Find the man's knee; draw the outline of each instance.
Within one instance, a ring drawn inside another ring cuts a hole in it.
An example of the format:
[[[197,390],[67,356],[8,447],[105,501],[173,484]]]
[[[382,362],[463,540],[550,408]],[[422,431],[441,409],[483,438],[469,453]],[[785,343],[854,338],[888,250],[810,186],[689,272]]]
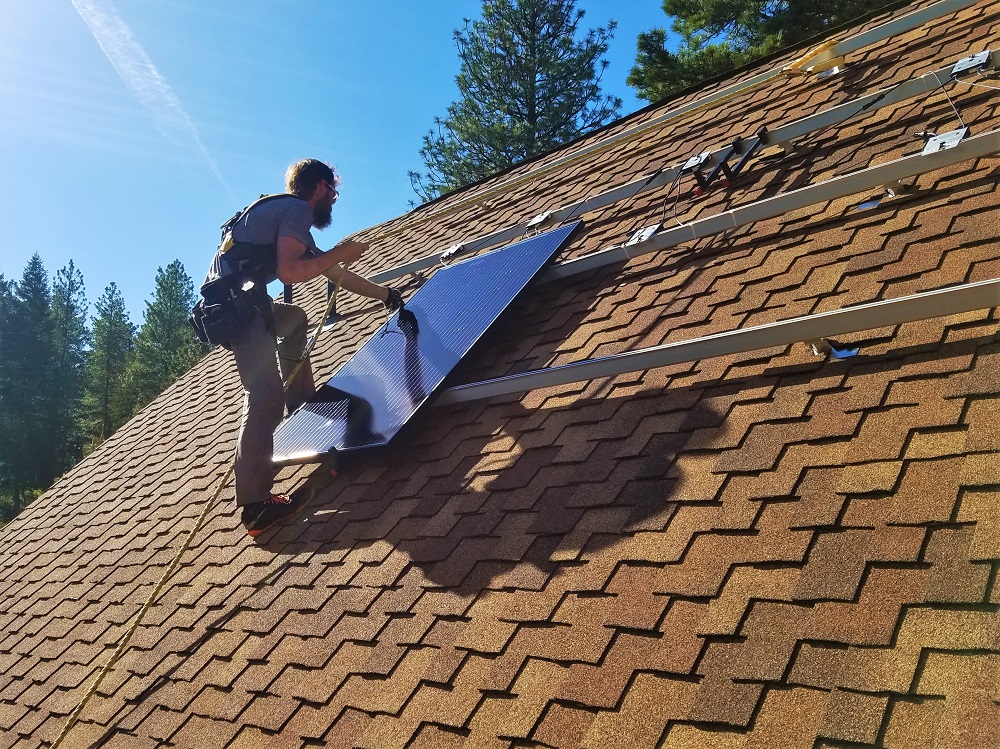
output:
[[[278,337],[287,338],[299,335],[304,336],[308,326],[308,316],[303,309],[295,305],[282,304],[276,303],[274,307],[275,314],[276,332]]]
[[[248,390],[246,394],[246,404],[247,418],[263,424],[270,424],[272,431],[280,422],[284,414],[285,404],[284,389],[279,385],[278,389],[272,388],[260,388],[253,390]]]

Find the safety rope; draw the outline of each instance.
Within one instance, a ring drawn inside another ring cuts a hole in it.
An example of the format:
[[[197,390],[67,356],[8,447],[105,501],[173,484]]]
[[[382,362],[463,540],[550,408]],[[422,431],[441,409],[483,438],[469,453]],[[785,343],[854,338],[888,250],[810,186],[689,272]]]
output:
[[[184,554],[190,547],[195,535],[203,526],[233,474],[235,469],[235,464],[231,464],[211,499],[207,503],[165,572],[160,578],[144,604],[135,617],[106,664],[102,668],[87,691],[67,718],[66,722],[50,749],[58,749],[78,719],[84,708],[97,691],[103,681],[123,654],[146,614],[156,601],[168,581],[176,571]],[[318,340],[323,327],[320,323],[299,361],[285,381],[284,387],[285,391],[307,361]],[[335,281],[335,289],[320,320],[327,319],[336,302],[336,298],[349,264],[343,266],[339,279]]]

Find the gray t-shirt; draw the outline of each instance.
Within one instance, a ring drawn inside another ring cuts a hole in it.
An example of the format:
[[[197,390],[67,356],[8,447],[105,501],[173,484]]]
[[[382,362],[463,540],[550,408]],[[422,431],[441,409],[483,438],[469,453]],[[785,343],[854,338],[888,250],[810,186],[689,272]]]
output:
[[[256,245],[273,245],[282,237],[289,236],[305,244],[306,252],[315,255],[321,254],[310,231],[313,219],[312,209],[307,202],[293,196],[282,196],[265,201],[253,207],[233,226],[232,237],[237,242],[244,242]],[[205,280],[207,284],[234,271],[230,254],[222,255],[217,252]],[[269,272],[257,278],[266,284],[276,280],[276,252],[269,264]]]
[[[260,204],[250,210],[243,219],[233,227],[233,239],[239,242],[249,242],[255,244],[265,244],[276,242],[280,237],[287,236],[299,240],[311,253],[320,253],[310,231],[313,219],[312,209],[307,202],[295,197],[290,196],[286,198],[276,198]]]

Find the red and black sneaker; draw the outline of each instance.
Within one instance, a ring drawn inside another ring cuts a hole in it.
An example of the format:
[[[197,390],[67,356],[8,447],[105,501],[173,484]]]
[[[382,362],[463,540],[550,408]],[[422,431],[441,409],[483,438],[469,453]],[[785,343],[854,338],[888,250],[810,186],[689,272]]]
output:
[[[290,495],[273,495],[270,499],[263,502],[247,505],[243,507],[241,519],[247,530],[249,536],[256,537],[272,527],[282,520],[298,513],[304,508],[307,498],[302,492],[295,492]]]

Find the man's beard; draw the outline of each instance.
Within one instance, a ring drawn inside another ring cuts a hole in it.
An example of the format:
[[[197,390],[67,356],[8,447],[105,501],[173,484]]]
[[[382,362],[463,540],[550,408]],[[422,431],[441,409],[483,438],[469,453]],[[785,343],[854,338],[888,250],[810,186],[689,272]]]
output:
[[[332,203],[323,202],[317,205],[313,208],[313,221],[312,223],[314,227],[321,230],[326,228],[331,224],[332,218]]]

